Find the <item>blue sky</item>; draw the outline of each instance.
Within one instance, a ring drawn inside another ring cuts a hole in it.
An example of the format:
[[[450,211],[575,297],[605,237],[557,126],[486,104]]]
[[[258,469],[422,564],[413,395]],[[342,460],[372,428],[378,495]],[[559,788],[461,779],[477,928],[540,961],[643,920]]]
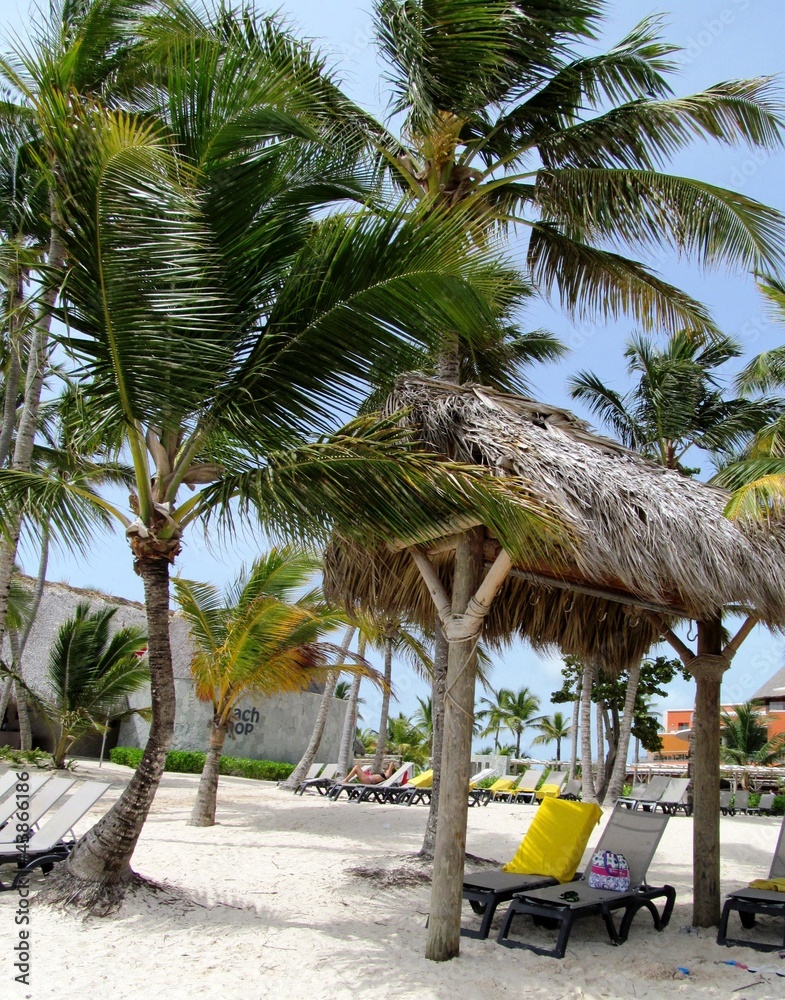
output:
[[[656,11],[667,13],[666,38],[684,49],[678,57],[681,73],[671,82],[677,93],[685,95],[724,80],[785,72],[782,42],[785,14],[780,0],[695,0],[656,4],[650,0],[628,0],[609,5],[609,19],[597,47],[608,48],[644,16]],[[267,9],[282,11],[301,35],[315,39],[337,69],[350,96],[376,115],[383,116],[387,105],[381,69],[372,42],[370,0],[358,4],[344,0],[286,0]],[[533,301],[520,321],[526,328],[549,327],[571,350],[561,362],[531,372],[537,398],[582,412],[570,400],[565,389],[566,377],[579,370],[592,369],[621,391],[627,384],[622,355],[624,341],[634,330],[632,323],[575,322],[547,302]],[[705,302],[724,331],[740,340],[748,357],[783,342],[783,331],[769,322],[751,276],[735,272],[706,274],[673,256],[650,261],[662,276]],[[673,160],[669,172],[689,176],[734,189],[785,211],[784,153],[764,154],[700,143]],[[130,556],[121,535],[98,540],[88,562],[60,553],[53,558],[50,579],[96,588],[139,601],[142,583],[132,572]],[[784,662],[785,642],[758,628],[742,647],[723,685],[723,701],[734,702],[748,698]],[[191,533],[178,566],[182,575],[221,583],[232,578],[243,561],[250,559],[265,541],[249,537],[234,543],[212,544]],[[497,664],[491,679],[495,687],[527,685],[542,698],[543,710],[550,712],[549,695],[560,686],[560,660],[540,657],[518,645]],[[410,714],[416,707],[416,698],[428,692],[403,666],[397,672],[396,689],[400,703],[392,708]],[[30,20],[28,3],[0,0],[4,37],[13,32],[23,37]],[[690,707],[693,700],[692,684],[677,681],[660,708]],[[370,725],[376,713],[376,696],[368,691],[364,715]],[[33,552],[22,554],[25,567],[32,571],[35,561]],[[512,240],[511,254],[521,253]],[[700,466],[700,456],[690,462]]]

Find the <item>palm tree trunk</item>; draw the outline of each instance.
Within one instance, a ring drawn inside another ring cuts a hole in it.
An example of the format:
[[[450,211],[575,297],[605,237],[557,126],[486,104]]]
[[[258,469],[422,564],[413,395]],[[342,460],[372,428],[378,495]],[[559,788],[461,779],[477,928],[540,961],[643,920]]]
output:
[[[435,846],[429,922],[425,957],[435,961],[445,961],[459,955],[462,888],[465,857],[466,832],[477,653],[481,622],[476,635],[449,643],[439,808],[439,821]],[[452,615],[463,615],[483,578],[483,530],[473,529],[459,535],[456,548],[452,603]]]
[[[148,635],[148,659],[151,676],[152,723],[141,761],[129,784],[109,812],[80,839],[67,860],[56,867],[39,896],[44,902],[83,906],[98,915],[105,915],[119,906],[133,877],[130,861],[162,775],[173,735],[175,715],[175,693],[169,631],[169,563],[165,558],[135,561],[135,568],[143,578]]]
[[[18,683],[14,683],[14,688],[18,719],[19,723],[20,745],[21,750],[27,751],[32,749],[32,734],[29,713],[27,698],[23,688]]]
[[[626,766],[632,727],[634,720],[634,713],[642,662],[638,661],[630,667],[621,722],[617,754],[607,791],[604,800],[604,805],[612,804],[621,796],[626,775]]]
[[[0,695],[0,727],[1,727],[7,711],[10,702],[13,683],[13,679],[9,676],[3,683]]]
[[[381,773],[386,745],[391,683],[392,660],[393,656],[392,636],[385,634],[384,653],[384,681],[385,685],[383,690],[377,744],[374,757],[373,769]]]
[[[227,730],[226,724],[214,720],[211,730],[209,744],[196,798],[187,825],[201,827],[211,826],[215,824],[215,819],[220,761]]]
[[[355,738],[360,688],[362,679],[359,674],[355,674],[352,679],[342,734],[341,743],[338,758],[338,773],[345,776],[351,768],[354,756],[354,742]],[[358,640],[358,654],[364,658],[366,641],[361,634]]]
[[[579,692],[576,692],[576,696],[573,707],[571,743],[571,752],[569,776],[570,780],[574,780],[576,775],[578,750],[579,719],[579,715],[581,703]]]
[[[40,406],[40,397],[47,366],[48,346],[52,312],[57,298],[58,284],[53,278],[62,269],[64,252],[60,235],[61,222],[52,197],[51,210],[52,226],[48,256],[48,271],[53,275],[41,297],[41,310],[33,330],[26,374],[24,400],[14,445],[11,467],[15,470],[26,472],[30,469]],[[8,514],[5,524],[4,540],[0,549],[0,646],[5,635],[9,594],[23,517],[23,512],[19,509]]]
[[[605,779],[605,730],[603,708],[602,702],[598,701],[595,707],[595,717],[597,752],[597,771],[595,781],[595,792],[598,801],[600,801]]]
[[[587,665],[583,668],[581,695],[581,718],[580,722],[581,736],[582,778],[582,799],[586,802],[597,803],[592,764],[591,721],[591,699],[593,675],[593,668]]]
[[[21,268],[12,276],[8,289],[8,314],[7,321],[9,358],[5,376],[2,424],[0,428],[0,468],[5,466],[9,456],[16,426],[17,410],[17,401],[22,369],[22,336],[24,325],[20,310],[24,300],[24,274]]]
[[[281,783],[279,787],[290,790],[296,789],[307,773],[316,756],[321,742],[330,708],[332,704],[336,685],[340,675],[340,671],[331,671],[326,680],[319,708],[310,740],[302,757],[295,769],[289,777]],[[344,660],[356,630],[356,626],[349,626],[346,630],[341,647],[341,659]]]
[[[433,858],[435,847],[438,822],[444,724],[445,696],[448,666],[449,646],[443,630],[437,618],[434,645],[434,658],[432,688],[432,722],[433,726],[432,753],[433,780],[429,812],[423,843],[420,853],[422,857]]]

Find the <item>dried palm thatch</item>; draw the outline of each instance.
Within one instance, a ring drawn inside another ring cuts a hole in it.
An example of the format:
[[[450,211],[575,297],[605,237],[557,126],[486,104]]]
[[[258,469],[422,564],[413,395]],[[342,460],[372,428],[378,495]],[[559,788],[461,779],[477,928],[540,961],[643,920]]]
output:
[[[621,669],[646,652],[659,634],[646,609],[656,611],[667,618],[707,618],[729,606],[739,606],[771,624],[785,623],[785,589],[781,582],[785,559],[785,530],[777,524],[730,523],[722,514],[729,494],[651,463],[610,440],[591,433],[589,426],[568,411],[475,385],[457,386],[425,379],[406,378],[387,402],[388,412],[403,410],[427,447],[454,460],[482,464],[498,475],[522,477],[535,497],[558,514],[571,530],[574,544],[566,564],[544,565],[541,558],[516,559],[515,568],[496,598],[485,623],[484,639],[494,644],[523,636],[537,648],[556,648]],[[433,604],[408,551],[378,547],[373,553],[337,538],[326,556],[325,585],[329,597],[352,608],[405,612],[424,624],[433,623]],[[455,542],[448,530],[426,548],[445,585],[450,586]],[[499,549],[498,542],[488,534],[485,553],[490,563]]]

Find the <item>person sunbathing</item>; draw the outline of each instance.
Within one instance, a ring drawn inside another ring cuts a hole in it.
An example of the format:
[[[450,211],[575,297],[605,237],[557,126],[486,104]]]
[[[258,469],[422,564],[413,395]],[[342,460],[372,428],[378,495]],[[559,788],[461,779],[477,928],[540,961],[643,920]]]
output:
[[[391,761],[388,765],[386,771],[367,771],[358,765],[354,765],[350,772],[346,776],[343,780],[343,783],[347,783],[355,776],[360,783],[368,785],[379,784],[390,777],[395,773],[396,767],[395,762]]]

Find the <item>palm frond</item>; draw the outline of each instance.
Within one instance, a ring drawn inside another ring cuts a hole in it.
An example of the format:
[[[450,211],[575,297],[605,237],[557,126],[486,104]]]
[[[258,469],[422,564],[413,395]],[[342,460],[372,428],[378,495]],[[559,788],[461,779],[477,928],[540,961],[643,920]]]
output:
[[[534,225],[528,251],[528,261],[534,283],[546,293],[557,291],[562,306],[580,316],[618,317],[625,314],[634,316],[645,330],[657,328],[672,331],[687,329],[696,333],[716,334],[717,330],[705,307],[678,289],[655,276],[643,264],[610,252],[592,247],[570,238],[554,226],[543,224]]]

